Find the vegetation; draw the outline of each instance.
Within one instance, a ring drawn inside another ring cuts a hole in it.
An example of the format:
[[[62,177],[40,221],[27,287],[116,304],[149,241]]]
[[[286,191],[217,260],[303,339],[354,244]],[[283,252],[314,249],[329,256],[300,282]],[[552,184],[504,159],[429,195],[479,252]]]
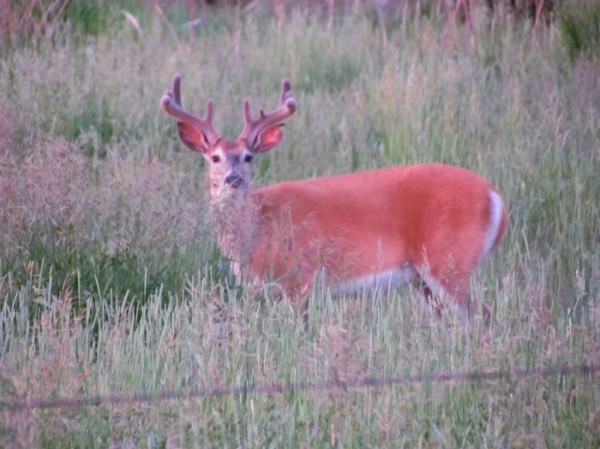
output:
[[[580,3],[571,5],[562,9],[558,15],[560,32],[570,57],[574,60],[582,54],[597,58],[600,53],[600,5],[594,2],[588,0]]]
[[[192,37],[184,26],[186,15],[174,9],[102,9],[101,27],[56,26],[51,39],[23,35],[2,47],[0,81],[0,447],[98,447],[498,447],[575,448],[600,446],[600,389],[597,374],[572,374],[500,381],[433,382],[360,389],[345,387],[355,379],[596,364],[600,363],[600,57],[597,44],[575,54],[562,26],[540,26],[499,15],[491,27],[488,14],[474,9],[469,26],[434,8],[425,15],[407,10],[394,22],[347,12],[327,27],[321,18],[300,10],[291,11],[277,24],[260,12],[228,10],[205,15]],[[281,78],[290,77],[300,108],[285,127],[283,145],[257,163],[256,185],[398,164],[435,161],[465,166],[489,178],[498,186],[510,210],[510,230],[504,243],[473,277],[472,296],[493,306],[495,319],[488,331],[476,320],[466,327],[438,321],[412,289],[335,297],[321,284],[311,293],[308,330],[291,305],[274,301],[269,290],[255,297],[236,284],[215,247],[207,209],[207,183],[201,158],[180,145],[173,122],[161,114],[158,103],[174,72],[183,74],[186,106],[200,113],[208,97],[215,101],[216,125],[224,134],[237,135],[242,124],[242,99],[269,106],[276,99]],[[110,403],[68,408],[15,410],[8,405],[34,398],[54,399],[190,391],[203,388],[334,380],[340,388],[267,394],[240,394],[188,400]]]

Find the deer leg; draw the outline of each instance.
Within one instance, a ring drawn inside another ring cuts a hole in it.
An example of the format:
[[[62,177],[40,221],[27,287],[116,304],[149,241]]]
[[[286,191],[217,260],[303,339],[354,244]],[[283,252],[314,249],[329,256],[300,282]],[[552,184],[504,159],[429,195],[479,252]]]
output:
[[[413,288],[420,292],[423,296],[426,304],[434,311],[437,318],[441,319],[442,312],[444,308],[444,306],[439,296],[433,292],[432,288],[428,285],[420,274],[416,274],[413,279],[412,284]]]

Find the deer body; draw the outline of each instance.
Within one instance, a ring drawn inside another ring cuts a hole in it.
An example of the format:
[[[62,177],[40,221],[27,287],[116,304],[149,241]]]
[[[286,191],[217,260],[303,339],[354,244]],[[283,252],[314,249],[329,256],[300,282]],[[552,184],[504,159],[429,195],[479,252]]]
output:
[[[507,213],[500,196],[487,180],[466,169],[440,164],[423,164],[393,167],[322,178],[285,182],[255,190],[250,190],[251,164],[255,155],[272,149],[281,139],[280,124],[297,108],[289,83],[284,81],[279,108],[269,114],[260,113],[259,119],[251,119],[248,102],[243,105],[247,125],[237,140],[222,139],[212,128],[212,102],[205,119],[189,115],[181,106],[180,81],[176,75],[172,90],[162,98],[163,109],[176,118],[180,137],[188,147],[203,154],[209,164],[212,203],[219,247],[234,264],[234,272],[243,282],[256,283],[272,281],[281,286],[285,296],[292,299],[305,296],[311,288],[316,273],[324,272],[329,283],[343,293],[367,287],[393,287],[419,277],[435,295],[446,293],[453,297],[460,309],[469,312],[468,293],[470,274],[487,254],[500,242],[506,229]]]

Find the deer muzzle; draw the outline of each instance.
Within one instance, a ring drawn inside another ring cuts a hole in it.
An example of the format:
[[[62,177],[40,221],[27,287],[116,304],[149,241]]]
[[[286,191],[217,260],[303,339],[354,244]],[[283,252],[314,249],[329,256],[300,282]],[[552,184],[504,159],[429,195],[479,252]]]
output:
[[[239,188],[242,185],[243,181],[242,176],[235,172],[230,174],[225,178],[225,185],[227,185],[235,189]]]

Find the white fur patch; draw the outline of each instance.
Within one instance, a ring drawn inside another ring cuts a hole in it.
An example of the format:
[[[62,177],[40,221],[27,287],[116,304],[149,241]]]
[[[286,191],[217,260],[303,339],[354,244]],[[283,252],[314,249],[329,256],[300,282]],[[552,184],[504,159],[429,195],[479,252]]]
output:
[[[491,209],[490,224],[486,233],[485,238],[484,247],[480,259],[481,260],[487,256],[491,250],[497,238],[500,228],[502,219],[503,203],[499,195],[495,191],[490,191]]]
[[[411,265],[407,264],[401,267],[380,272],[357,278],[351,279],[335,286],[332,290],[337,294],[346,294],[368,289],[366,290],[380,289],[388,291],[401,285],[405,285],[411,282],[416,274],[416,270]]]

